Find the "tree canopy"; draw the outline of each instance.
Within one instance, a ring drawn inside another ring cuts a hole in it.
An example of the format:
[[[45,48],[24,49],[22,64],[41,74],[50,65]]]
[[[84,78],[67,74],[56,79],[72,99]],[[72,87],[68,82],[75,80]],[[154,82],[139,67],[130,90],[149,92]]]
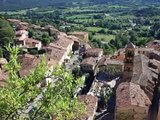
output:
[[[45,75],[47,70],[48,72],[48,69],[45,61],[45,57],[43,57],[40,64],[27,76],[23,78],[20,78],[17,73],[20,69],[20,64],[16,61],[19,51],[17,47],[10,47],[10,45],[7,49],[10,53],[10,61],[7,63],[5,67],[8,72],[9,75],[7,81],[6,79],[7,85],[4,87],[0,88],[0,115],[2,119],[7,120],[14,119],[19,120],[24,119],[41,120],[43,119],[52,120],[52,117],[55,116],[57,120],[69,120],[78,118],[84,111],[85,108],[83,104],[78,102],[76,97],[75,95],[77,88],[77,86],[81,85],[81,79],[74,79],[73,75],[69,72],[60,67],[57,67],[53,72],[52,71],[50,76]],[[52,81],[49,85],[42,88],[37,87],[38,82],[39,83],[47,77],[50,77]],[[41,99],[37,100],[37,103],[35,99],[36,98],[41,95]],[[30,110],[28,110],[29,106],[34,108]],[[33,102],[34,106],[30,106]]]
[[[0,19],[0,45],[3,46],[10,44],[8,43],[13,43],[13,39],[15,35],[15,34],[12,28],[9,23],[5,20],[1,18]]]

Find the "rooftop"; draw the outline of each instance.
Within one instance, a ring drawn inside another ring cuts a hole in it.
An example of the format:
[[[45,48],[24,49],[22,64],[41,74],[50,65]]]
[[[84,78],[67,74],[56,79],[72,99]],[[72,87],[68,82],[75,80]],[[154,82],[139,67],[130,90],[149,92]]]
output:
[[[58,40],[57,40],[52,44],[56,44],[55,45],[63,47],[65,49],[74,42],[70,39],[64,34],[60,33],[60,35],[58,35]]]
[[[86,65],[93,65],[93,67],[96,63],[96,58],[92,57],[88,57],[90,58],[85,58],[82,62],[81,64]]]
[[[16,32],[16,36],[20,36],[20,35],[24,34],[28,35],[28,31],[24,30],[19,30],[17,31]]]
[[[121,83],[118,87],[116,93],[117,99],[116,103],[117,107],[124,107],[132,105],[133,106],[137,106],[146,108],[149,107],[150,103],[151,105],[151,102],[145,93],[140,87],[139,85],[133,83],[123,82],[125,83]]]
[[[24,40],[27,48],[28,47],[35,47],[35,45],[41,43],[41,41],[31,38],[27,38],[25,39]]]
[[[98,66],[102,66],[110,64],[109,65],[113,64],[111,65],[123,65],[124,64],[123,61],[117,60],[115,59],[111,59],[107,57],[103,57],[103,59],[102,57],[98,64]]]
[[[78,99],[81,103],[82,101],[86,106],[86,110],[84,115],[81,115],[83,116],[79,119],[77,120],[91,120],[91,117],[92,119],[94,115],[97,107],[97,100],[98,102],[97,98],[91,95],[80,95],[79,97],[78,95]]]
[[[152,73],[148,66],[149,59],[145,56],[143,55],[137,55],[136,57],[135,55],[134,62],[133,75],[131,81],[132,82],[138,84],[142,86],[147,86],[147,84],[148,80],[152,81],[152,75],[151,75]]]
[[[55,47],[51,46],[53,47],[48,47],[44,48],[46,49],[48,59],[52,59],[60,61],[64,55],[66,51],[67,50],[65,50],[62,48]]]
[[[40,57],[34,56],[36,55],[25,54],[20,56],[19,55],[18,59],[21,64],[21,68],[19,72],[21,78],[22,77],[23,77],[29,74],[40,62]]]
[[[86,53],[90,52],[93,53],[98,53],[103,51],[103,49],[99,48],[88,48],[90,49],[86,49]]]

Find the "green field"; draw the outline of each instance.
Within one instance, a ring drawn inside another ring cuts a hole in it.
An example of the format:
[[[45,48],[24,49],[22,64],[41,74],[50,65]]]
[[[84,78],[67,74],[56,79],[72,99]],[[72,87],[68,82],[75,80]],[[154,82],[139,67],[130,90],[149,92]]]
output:
[[[106,35],[102,34],[98,34],[92,37],[94,38],[104,40],[108,42],[113,39],[115,39],[115,36],[113,35]]]
[[[100,30],[105,28],[97,27],[86,27],[87,31],[92,32],[98,32]],[[108,30],[106,27],[105,31],[107,32]]]

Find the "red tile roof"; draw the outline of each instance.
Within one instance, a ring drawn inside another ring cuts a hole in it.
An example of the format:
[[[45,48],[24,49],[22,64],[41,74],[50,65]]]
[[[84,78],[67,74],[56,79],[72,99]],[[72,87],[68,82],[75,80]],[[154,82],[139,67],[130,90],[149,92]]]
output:
[[[132,105],[130,106],[136,106],[148,108],[151,103],[151,102],[145,93],[141,88],[139,85],[132,83],[124,82],[126,83],[121,83],[118,87],[116,91],[116,103],[117,107],[121,107],[119,108],[124,107]]]
[[[18,59],[21,64],[21,70],[19,71],[20,77],[23,77],[29,74],[40,62],[40,59],[42,58],[33,55],[27,54],[26,54],[19,56]]]
[[[96,65],[96,58],[92,57],[88,57],[90,58],[86,58],[82,61],[81,65]]]
[[[120,61],[124,61],[125,57],[125,54],[119,54],[121,55],[116,55],[111,58],[111,59]]]
[[[86,110],[84,115],[81,115],[83,116],[79,119],[77,120],[86,120],[90,119],[88,120],[93,119],[93,117],[97,108],[97,101],[98,101],[96,97],[91,95],[80,95],[79,97],[78,95],[78,99],[81,103],[82,101],[86,106]]]
[[[63,47],[65,49],[67,49],[68,46],[74,43],[73,42],[73,41],[66,36],[66,34],[62,33],[61,32],[59,36],[58,34],[58,40],[57,40],[52,44],[56,44],[55,45]]]
[[[98,63],[98,66],[103,66],[108,64],[117,65],[123,65],[124,64],[123,61],[122,61],[115,59],[111,59],[108,57],[102,57]]]
[[[26,48],[31,47],[35,47],[35,45],[41,43],[41,41],[36,40],[32,38],[27,38],[25,39],[24,40],[26,45],[23,47],[28,47]]]
[[[55,47],[51,46],[53,47],[46,47],[45,50],[46,50],[48,59],[52,59],[60,61],[64,55],[66,51],[67,50],[65,50],[62,48]]]

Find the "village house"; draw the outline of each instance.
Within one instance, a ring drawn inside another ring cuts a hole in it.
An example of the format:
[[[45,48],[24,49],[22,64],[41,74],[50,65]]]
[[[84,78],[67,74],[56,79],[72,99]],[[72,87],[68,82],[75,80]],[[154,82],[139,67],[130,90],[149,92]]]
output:
[[[148,115],[148,110],[151,103],[149,99],[145,93],[144,92],[139,85],[132,83],[124,82],[119,85],[116,91],[116,120],[124,120],[125,117],[125,120],[146,120]]]
[[[20,39],[16,41],[16,45],[17,45],[22,48],[25,49],[35,49],[40,50],[42,46],[42,45],[41,41],[33,39],[34,38],[27,38],[20,40]]]
[[[119,53],[116,55],[114,55],[110,57],[111,60],[115,60],[123,62],[125,58],[125,54],[121,54]]]
[[[90,57],[89,58],[85,58],[81,63],[80,66],[82,71],[85,72],[94,73],[98,60],[97,62],[96,58]]]
[[[95,96],[89,95],[82,95],[78,96],[78,101],[84,103],[86,107],[85,113],[81,116],[83,117],[78,118],[78,120],[93,120],[94,118],[94,116],[96,112],[98,101],[98,100]]]
[[[52,43],[52,45],[55,44],[53,45],[59,46],[65,49],[66,49],[67,54],[68,54],[73,51],[72,50],[72,49],[74,42],[73,40],[69,39],[65,33],[60,33],[60,36],[59,34],[57,40]]]
[[[105,57],[103,58],[102,58],[99,62],[97,66],[97,73],[100,74],[104,74],[108,77],[107,78],[113,79],[117,77],[121,77],[123,73],[123,68],[124,64],[123,61],[119,61],[119,60],[112,59]]]
[[[155,40],[153,41],[149,41],[151,42],[147,43],[147,48],[153,48],[158,51],[160,51],[160,40]]]
[[[14,30],[17,30],[15,31],[20,30],[27,30],[29,28],[29,24],[26,22],[21,22],[20,20],[14,19],[8,19],[8,23],[9,21],[13,26]]]
[[[66,37],[74,42],[72,48],[73,53],[74,52],[79,50],[80,46],[79,38],[78,38],[74,36],[68,36]]]
[[[155,59],[159,61],[160,61],[160,52],[155,50],[151,52],[149,56],[150,59]]]
[[[153,78],[153,74],[154,75],[152,71],[148,65],[149,65],[149,61],[150,61],[148,57],[142,54],[135,55],[135,50],[136,50],[134,45],[131,43],[129,43],[126,48],[125,58],[124,63],[124,68],[123,77],[122,81],[125,82],[130,82],[140,85],[141,87],[145,92],[150,99],[151,100],[152,100],[154,88],[155,86],[155,82]]]
[[[13,28],[16,28],[19,24],[21,21],[16,19],[7,19],[9,23],[11,23],[13,26]]]
[[[76,37],[85,42],[88,42],[89,40],[89,36],[87,32],[71,32],[67,34],[71,35],[76,36]]]
[[[68,58],[67,53],[65,49],[58,46],[47,46],[49,47],[45,47],[44,49],[46,52],[47,58],[47,62],[49,67],[54,67],[58,65],[62,65],[62,64],[65,60],[66,59]]]
[[[155,82],[153,80],[153,75],[151,70],[148,66],[149,60],[146,56],[142,55],[137,55],[139,56],[135,56],[134,63],[133,73],[132,75],[131,82],[135,83],[141,86],[142,88],[151,100],[152,100],[154,88],[155,86]]]
[[[86,49],[84,55],[85,58],[90,57],[97,57],[98,59],[99,60],[100,60],[103,54],[103,49],[97,48],[89,48],[91,49]]]
[[[20,55],[18,58],[18,60],[21,64],[21,68],[19,72],[19,76],[21,77],[25,77],[26,76],[40,63],[41,59],[39,56],[32,55],[28,54],[22,54],[24,55]]]
[[[154,48],[149,48],[145,47],[147,48],[138,48],[136,49],[136,53],[134,54],[142,54],[148,57],[150,57],[151,52],[154,51]]]
[[[20,30],[15,32],[16,36],[15,41],[21,41],[27,38],[28,38],[28,31],[24,30]]]

